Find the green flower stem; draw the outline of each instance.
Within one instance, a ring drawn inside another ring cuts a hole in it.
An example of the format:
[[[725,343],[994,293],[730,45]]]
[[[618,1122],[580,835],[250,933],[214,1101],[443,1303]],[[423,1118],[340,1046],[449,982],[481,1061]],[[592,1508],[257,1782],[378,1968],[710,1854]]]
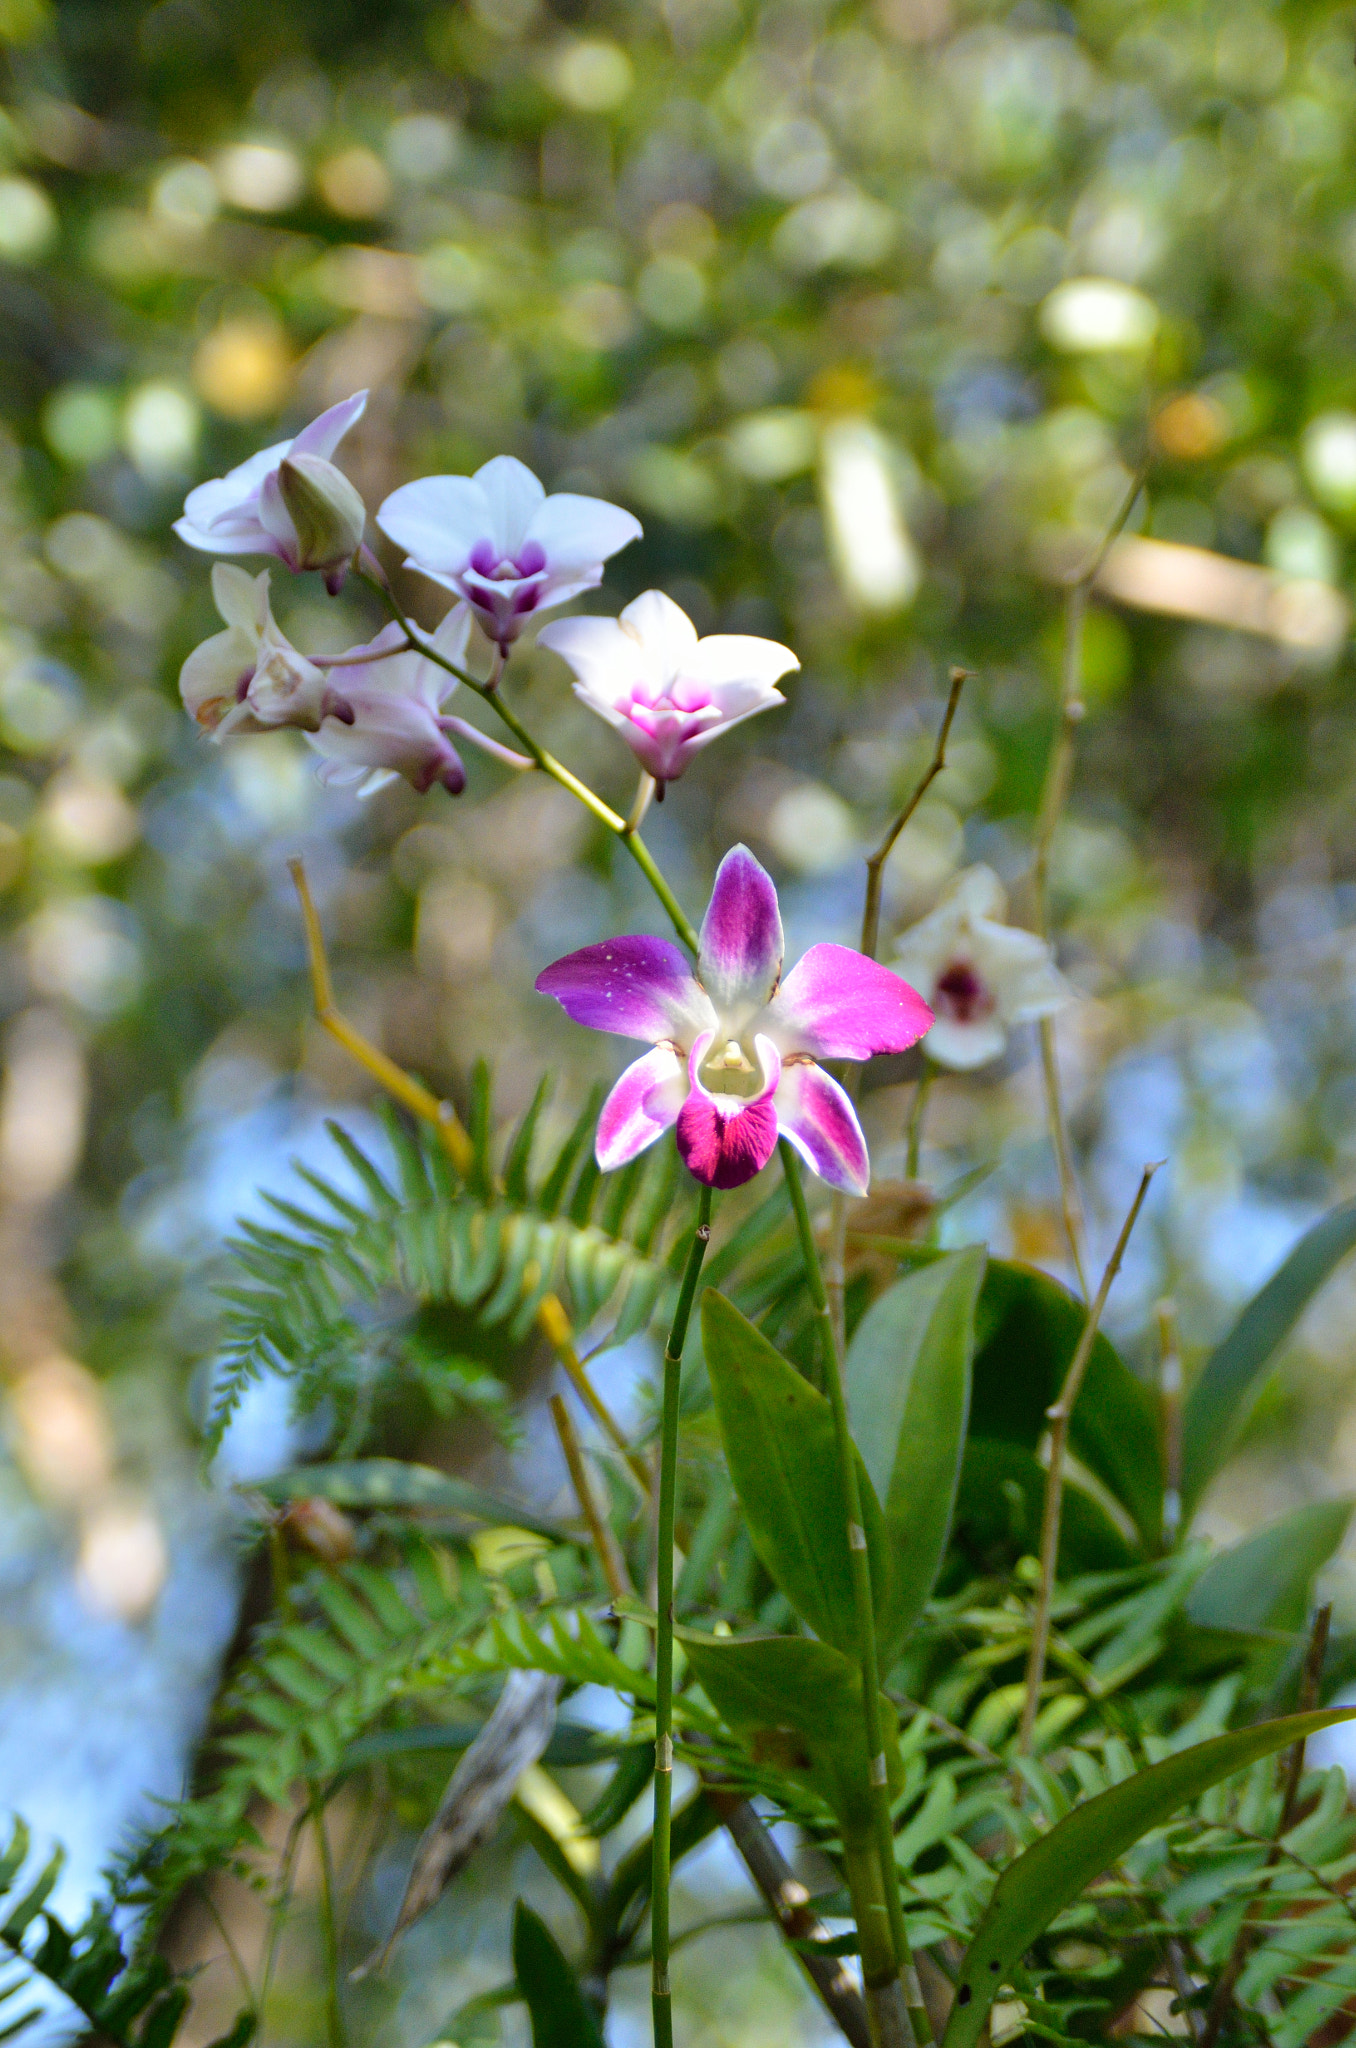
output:
[[[681,1361],[696,1289],[710,1235],[712,1189],[702,1185],[695,1230],[664,1355],[661,1440],[656,1525],[657,1606],[656,1663],[656,1761],[654,1796],[652,1900],[652,2011],[655,2048],[672,2048],[672,2002],[668,1968],[670,1947],[669,1889],[671,1864],[673,1636],[674,1618],[674,1540]]]
[[[488,703],[541,770],[574,796],[621,841],[640,868],[669,917],[681,942],[695,957],[699,938],[636,829],[538,743],[503,699],[498,688],[498,667],[493,683],[483,683],[431,646],[405,615],[387,584],[361,566],[356,573],[375,590],[412,647]]]
[[[876,1847],[893,1951],[893,1978],[905,1978],[908,2014],[918,2041],[930,2044],[933,2033],[916,1982],[906,1931],[897,1872],[880,1703],[880,1678],[871,1583],[859,1475],[846,1404],[842,1359],[795,1151],[784,1137],[780,1142],[781,1159],[796,1222],[807,1281],[818,1325],[825,1383],[833,1414],[840,1483],[847,1523],[860,1658],[864,1724],[871,1764],[871,1797],[875,1823]],[[882,1991],[885,1986],[867,1981],[868,1992]],[[867,1933],[859,1927],[864,1955]]]

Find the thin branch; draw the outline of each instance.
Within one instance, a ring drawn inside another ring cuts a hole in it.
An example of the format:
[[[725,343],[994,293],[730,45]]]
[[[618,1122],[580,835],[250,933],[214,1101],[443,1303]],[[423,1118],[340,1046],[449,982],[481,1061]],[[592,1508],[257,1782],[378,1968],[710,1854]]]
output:
[[[635,1591],[614,1532],[600,1511],[589,1479],[577,1433],[562,1396],[555,1394],[550,1397],[550,1410],[580,1508],[586,1523],[613,1602],[634,1597]]]
[[[322,930],[301,859],[292,859],[288,865],[300,901],[317,1022],[388,1092],[419,1118],[435,1128],[460,1175],[468,1175],[475,1161],[471,1140],[450,1102],[439,1100],[350,1024],[336,1008]]]
[[[866,864],[867,876],[859,951],[874,961],[877,952],[884,866],[892,849],[919,806],[924,795],[945,766],[948,741],[964,684],[973,672],[957,666],[950,671],[950,689],[932,758],[917,785]],[[825,1282],[836,1341],[841,1351],[845,1342],[844,1308],[847,1196],[836,1190],[831,1201],[825,1273]],[[856,1102],[860,1090],[861,1066],[855,1062],[847,1067],[842,1081],[850,1100]]]
[[[642,1498],[648,1502],[652,1487],[651,1474],[643,1458],[631,1448],[620,1426],[593,1386],[574,1344],[574,1333],[565,1310],[557,1295],[548,1292],[539,1304],[537,1319],[575,1391],[592,1417],[620,1455]]]
[[[1159,1397],[1164,1473],[1161,1543],[1164,1550],[1174,1548],[1180,1531],[1182,1498],[1183,1438],[1183,1378],[1176,1304],[1166,1297],[1156,1304],[1155,1312],[1160,1344]]]
[[[1091,1356],[1102,1313],[1158,1163],[1146,1166],[1087,1317],[1056,1402],[1045,1412],[1051,1425],[1051,1444],[1040,1543],[1040,1583],[1026,1674],[1024,1701],[1018,1743],[1018,1754],[1029,1754],[1048,1654],[1060,1532],[1065,1461],[1071,1417]]]

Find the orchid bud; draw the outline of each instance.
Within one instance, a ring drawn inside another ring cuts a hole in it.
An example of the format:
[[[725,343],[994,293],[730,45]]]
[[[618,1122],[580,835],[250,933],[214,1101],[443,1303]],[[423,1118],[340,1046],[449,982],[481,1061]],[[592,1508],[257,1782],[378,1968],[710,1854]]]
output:
[[[362,540],[366,521],[365,503],[354,485],[338,468],[322,457],[305,453],[289,455],[278,467],[278,491],[296,532],[296,565],[300,570],[323,570],[331,595],[340,588],[352,557]]]

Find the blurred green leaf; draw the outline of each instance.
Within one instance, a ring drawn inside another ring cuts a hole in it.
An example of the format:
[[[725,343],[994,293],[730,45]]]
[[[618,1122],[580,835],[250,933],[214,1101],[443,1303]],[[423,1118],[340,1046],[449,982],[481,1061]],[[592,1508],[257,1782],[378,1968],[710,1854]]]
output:
[[[385,1456],[304,1466],[241,1489],[279,1504],[306,1498],[322,1498],[338,1507],[359,1510],[399,1507],[456,1513],[488,1526],[512,1526],[559,1540],[565,1535],[559,1524],[543,1518],[526,1504],[492,1492],[428,1466]]]
[[[512,1942],[513,1962],[519,1990],[528,2007],[534,2048],[604,2048],[601,2030],[578,1985],[577,1979],[549,1930],[539,1916],[520,1899],[515,1904]]]
[[[1315,1294],[1356,1242],[1356,1200],[1339,1206],[1310,1229],[1272,1277],[1246,1305],[1231,1330],[1213,1352],[1191,1387],[1184,1404],[1182,1444],[1182,1522],[1187,1526],[1209,1482],[1230,1453],[1267,1369]]]
[[[990,1258],[978,1308],[970,1428],[973,1436],[1002,1439],[1034,1450],[1047,1429],[1046,1410],[1057,1397],[1086,1321],[1086,1307],[1056,1280],[1032,1267]],[[1156,1407],[1151,1390],[1135,1377],[1104,1333],[1098,1332],[1072,1421],[1069,1441],[1075,1454],[1125,1507],[1148,1547],[1156,1544],[1160,1534],[1164,1483]]]
[[[1034,1453],[1015,1444],[972,1436],[965,1447],[954,1515],[954,1535],[979,1569],[991,1569],[1037,1551],[1047,1477],[1046,1470]],[[1062,1577],[1075,1572],[1119,1570],[1137,1561],[1137,1549],[1117,1526],[1101,1502],[1066,1475],[1057,1568]]]
[[[1356,1503],[1349,1497],[1304,1505],[1213,1558],[1189,1594],[1185,1608],[1190,1619],[1201,1627],[1244,1632],[1295,1632],[1303,1626],[1308,1610],[1313,1579],[1340,1546]]]
[[[1022,1956],[1064,1908],[1135,1843],[1212,1786],[1316,1731],[1356,1717],[1356,1708],[1296,1715],[1227,1734],[1177,1753],[1074,1808],[1002,1873],[967,1951],[942,2048],[972,2048],[983,2033],[992,2004]]]
[[[847,1354],[845,1370],[854,1436],[882,1505],[892,1570],[886,1598],[879,1603],[882,1670],[921,1611],[943,1562],[957,1492],[968,1417],[976,1303],[985,1270],[986,1252],[975,1246],[902,1277],[872,1305],[855,1331]]]
[[[861,1684],[857,1665],[831,1645],[803,1638],[779,1636],[738,1640],[710,1639],[700,1645],[689,1638],[686,1645],[691,1666],[703,1689],[731,1728],[749,1741],[752,1756],[810,1784],[832,1809],[846,1841],[869,1841],[873,1826],[869,1754],[863,1724]],[[897,1719],[889,1700],[881,1699],[887,1765],[895,1783],[898,1766]]]
[[[759,1558],[797,1612],[822,1639],[850,1652],[857,1648],[852,1573],[845,1514],[839,1487],[834,1425],[829,1403],[722,1294],[708,1289],[702,1303],[703,1345],[718,1421],[732,1480]],[[878,1612],[888,1591],[888,1563],[879,1504],[859,1458],[865,1527]]]

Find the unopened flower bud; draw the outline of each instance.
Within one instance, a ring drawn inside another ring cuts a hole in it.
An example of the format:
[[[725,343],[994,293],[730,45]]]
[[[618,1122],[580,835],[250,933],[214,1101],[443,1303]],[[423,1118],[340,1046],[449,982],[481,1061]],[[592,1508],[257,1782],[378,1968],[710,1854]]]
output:
[[[362,541],[366,519],[365,505],[355,486],[338,468],[322,457],[303,453],[290,455],[278,466],[278,490],[296,533],[296,568],[323,571],[332,595],[341,586],[351,558]]]

